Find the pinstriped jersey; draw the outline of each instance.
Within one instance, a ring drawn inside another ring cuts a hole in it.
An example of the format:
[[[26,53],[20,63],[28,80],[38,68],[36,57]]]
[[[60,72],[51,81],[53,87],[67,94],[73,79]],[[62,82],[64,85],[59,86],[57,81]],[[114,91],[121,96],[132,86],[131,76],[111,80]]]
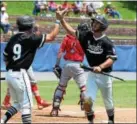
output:
[[[11,37],[5,48],[3,55],[4,55],[4,61],[6,61],[8,63],[6,67],[7,71],[9,69],[18,69],[22,68],[27,70],[29,68],[33,61],[37,48],[39,48],[43,46],[45,38],[46,35],[44,34],[37,35],[34,33],[29,34],[24,32],[20,32]]]

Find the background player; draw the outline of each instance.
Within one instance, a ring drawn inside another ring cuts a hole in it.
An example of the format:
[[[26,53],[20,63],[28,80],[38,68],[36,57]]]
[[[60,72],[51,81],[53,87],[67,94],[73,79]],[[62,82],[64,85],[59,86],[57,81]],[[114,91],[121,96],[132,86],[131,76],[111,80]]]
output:
[[[12,98],[14,102],[14,103],[7,111],[1,120],[1,123],[5,123],[14,115],[19,111],[21,111],[22,122],[25,123],[30,124],[31,122],[31,109],[33,104],[32,103],[32,93],[31,91],[29,78],[26,71],[28,70],[32,63],[35,55],[36,53],[37,48],[41,48],[45,42],[49,41],[53,41],[59,31],[59,20],[56,20],[55,27],[49,34],[41,34],[40,32],[34,33],[33,30],[34,25],[35,21],[32,17],[28,16],[22,16],[18,18],[16,22],[19,30],[19,32],[11,37],[3,53],[7,71],[6,76],[6,78],[10,92]]]
[[[42,100],[38,89],[37,82],[35,79],[33,69],[31,65],[30,67],[27,71],[27,75],[28,74],[31,85],[31,89],[33,94],[35,97],[37,103],[38,109],[42,109],[51,105],[51,104],[46,101],[47,100]],[[8,109],[11,105],[10,100],[11,95],[10,97],[9,87],[8,89],[7,87],[7,92],[3,102],[4,108]]]
[[[86,86],[86,80],[85,76],[84,71],[81,67],[80,69],[80,63],[82,63],[84,58],[84,53],[82,49],[78,40],[74,36],[67,34],[69,35],[66,35],[62,42],[62,43],[59,50],[56,64],[55,69],[57,68],[61,68],[59,67],[61,56],[62,58],[63,53],[65,53],[64,57],[65,63],[65,64],[62,71],[59,83],[55,91],[53,101],[53,106],[52,110],[50,114],[52,116],[58,116],[58,113],[62,99],[63,99],[63,95],[65,94],[68,83],[71,78],[73,78],[76,82],[80,90],[80,98],[81,108],[83,111],[83,101],[85,94]]]
[[[90,72],[88,76],[88,78],[86,90],[86,98],[84,104],[84,108],[88,119],[90,123],[93,123],[94,118],[94,114],[93,105],[94,101],[95,101],[98,88],[100,89],[104,102],[106,110],[108,117],[108,122],[110,123],[114,123],[114,108],[112,94],[112,81],[110,77],[104,75],[98,74],[96,74],[102,71],[110,73],[112,70],[112,66],[114,62],[117,58],[114,46],[111,40],[103,33],[108,27],[108,22],[103,16],[99,15],[95,16],[97,17],[92,18],[91,24],[91,27],[86,24],[82,24],[78,26],[78,30],[74,30],[65,20],[64,17],[65,13],[61,14],[63,13],[60,11],[57,12],[57,17],[61,22],[61,23],[68,33],[73,35],[73,36],[77,37],[86,55],[88,63],[92,68],[93,66],[93,72]]]

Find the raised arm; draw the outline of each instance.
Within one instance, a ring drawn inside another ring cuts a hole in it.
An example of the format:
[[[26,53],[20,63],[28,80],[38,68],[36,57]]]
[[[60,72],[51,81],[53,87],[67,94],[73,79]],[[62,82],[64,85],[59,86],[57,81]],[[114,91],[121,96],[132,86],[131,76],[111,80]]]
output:
[[[54,29],[48,34],[46,35],[45,42],[49,42],[53,41],[59,32],[60,22],[59,20],[56,20]]]
[[[57,11],[56,13],[56,17],[59,21],[60,20],[61,23],[64,28],[67,32],[67,33],[71,35],[76,36],[76,30],[74,29],[65,21],[64,16],[67,12],[67,10],[62,10],[64,11]]]

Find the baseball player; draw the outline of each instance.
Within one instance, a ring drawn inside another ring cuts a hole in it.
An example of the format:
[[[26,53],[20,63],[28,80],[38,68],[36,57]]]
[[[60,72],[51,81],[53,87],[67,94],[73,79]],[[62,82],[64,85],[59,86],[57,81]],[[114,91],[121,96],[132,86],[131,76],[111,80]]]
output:
[[[93,18],[91,18],[91,26],[89,26],[86,24],[82,24],[78,26],[78,30],[74,30],[65,20],[64,17],[65,13],[62,14],[61,11],[58,11],[57,13],[57,17],[61,22],[61,23],[68,33],[73,35],[73,36],[77,37],[80,42],[81,46],[82,47],[84,52],[86,55],[89,66],[93,67],[93,72],[89,72],[88,78],[86,86],[86,96],[84,102],[84,107],[87,118],[90,123],[93,123],[94,117],[94,112],[93,105],[96,98],[97,90],[100,89],[103,99],[108,117],[108,122],[110,123],[114,123],[114,107],[112,95],[112,81],[110,77],[104,75],[98,74],[102,71],[109,73],[112,71],[112,66],[114,62],[117,58],[114,46],[112,42],[104,33],[104,32],[108,27],[108,22],[102,15],[98,15]]]
[[[8,84],[9,90],[14,103],[13,104],[7,111],[1,120],[1,123],[5,123],[13,116],[19,111],[21,112],[22,122],[25,123],[30,124],[31,122],[31,109],[33,104],[32,101],[32,95],[29,78],[27,74],[27,71],[31,65],[35,56],[37,48],[41,48],[45,42],[52,41],[54,40],[59,31],[59,27],[60,21],[56,20],[55,24],[55,28],[48,34],[42,34],[39,32],[35,33],[33,32],[33,28],[35,21],[33,17],[29,16],[25,15],[25,16],[18,17],[16,22],[19,30],[19,32],[11,37],[3,53],[7,71],[6,76],[6,80]]]
[[[67,86],[70,79],[73,78],[76,82],[80,90],[80,101],[82,111],[83,109],[83,101],[85,94],[86,82],[85,73],[84,75],[84,70],[80,67],[80,63],[83,61],[84,57],[84,53],[82,49],[78,40],[74,36],[67,34],[69,35],[66,35],[62,42],[62,43],[59,50],[56,64],[54,69],[55,71],[60,70],[60,65],[59,67],[61,57],[63,54],[64,52],[65,54],[64,56],[65,64],[61,73],[61,75],[59,83],[55,91],[53,101],[53,106],[52,110],[50,114],[52,116],[58,116],[58,110],[59,112],[61,102],[66,91]]]
[[[47,100],[42,100],[38,89],[37,82],[34,77],[34,74],[32,66],[29,66],[31,67],[27,70],[27,74],[28,74],[31,85],[31,89],[33,94],[35,97],[37,103],[38,109],[42,109],[51,105],[51,104],[46,101]],[[7,88],[7,92],[3,102],[4,108],[8,109],[11,105],[10,100],[10,95],[9,88]]]

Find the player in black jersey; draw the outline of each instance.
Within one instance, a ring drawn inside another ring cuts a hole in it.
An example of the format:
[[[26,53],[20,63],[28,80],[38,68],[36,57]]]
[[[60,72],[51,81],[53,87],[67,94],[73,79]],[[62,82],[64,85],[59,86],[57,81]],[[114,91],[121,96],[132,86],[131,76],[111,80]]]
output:
[[[102,75],[98,73],[102,71],[110,73],[112,70],[112,66],[114,62],[117,58],[114,46],[112,42],[104,33],[104,32],[108,27],[108,22],[102,15],[98,15],[91,19],[90,27],[89,25],[85,23],[78,26],[77,30],[75,30],[65,21],[64,16],[61,11],[58,11],[57,13],[57,17],[61,22],[61,23],[68,33],[77,37],[85,53],[89,66],[93,67],[93,72],[89,72],[87,83],[85,100],[84,107],[87,118],[90,123],[93,123],[94,118],[94,114],[93,105],[96,98],[97,90],[100,89],[104,102],[108,117],[108,122],[110,123],[114,123],[114,108],[112,94],[112,81],[110,77],[103,75]]]
[[[16,23],[18,27],[19,31],[18,33],[11,37],[3,53],[7,71],[6,78],[10,92],[12,98],[14,103],[13,104],[7,111],[1,120],[1,123],[5,123],[14,115],[19,111],[21,111],[22,118],[22,122],[25,123],[30,124],[31,122],[31,109],[33,104],[32,101],[32,96],[29,78],[26,71],[27,71],[32,63],[37,49],[42,47],[45,42],[52,42],[58,33],[59,31],[60,20],[56,20],[55,24],[55,28],[48,34],[42,34],[39,32],[34,33],[33,30],[35,19],[30,16],[25,15],[25,16],[18,17]]]

